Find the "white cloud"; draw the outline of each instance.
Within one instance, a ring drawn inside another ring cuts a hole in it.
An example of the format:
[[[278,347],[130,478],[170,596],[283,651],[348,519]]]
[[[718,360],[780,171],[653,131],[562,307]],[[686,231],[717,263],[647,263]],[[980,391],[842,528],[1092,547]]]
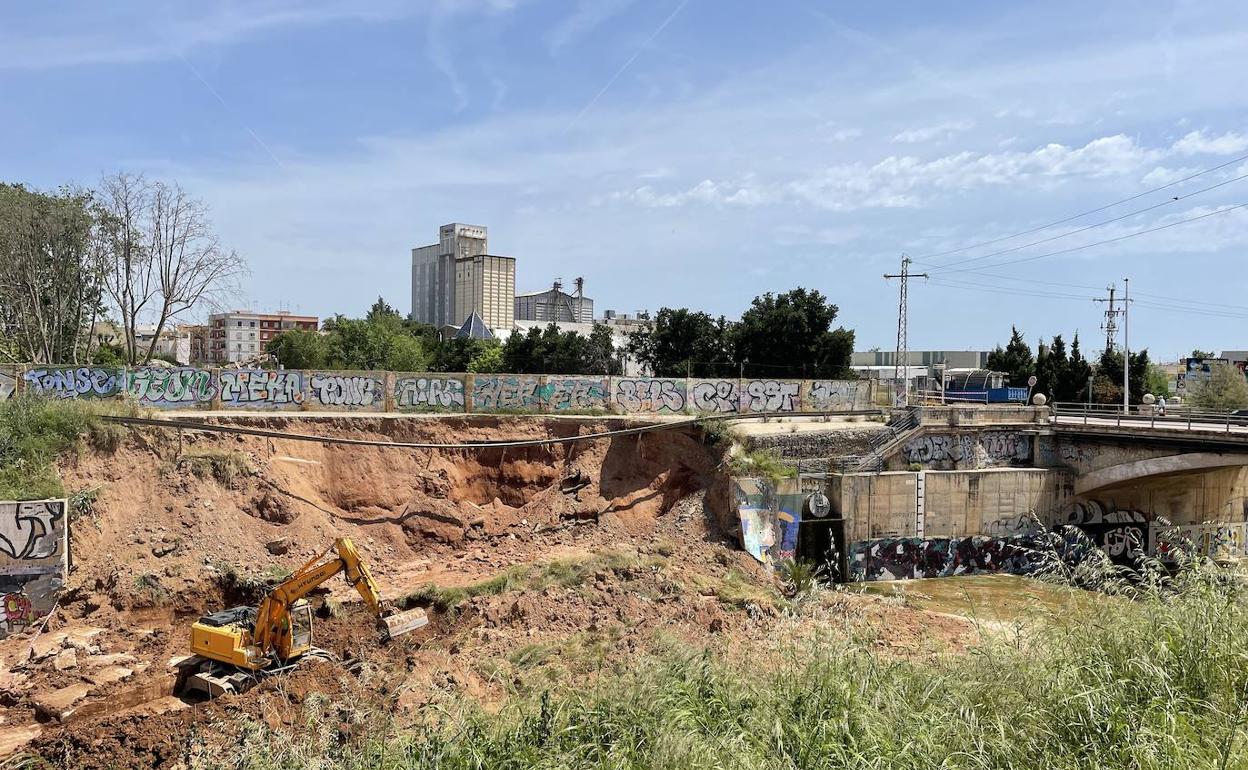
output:
[[[1153,187],[1167,185],[1197,173],[1200,169],[1188,167],[1171,168],[1163,166],[1157,166],[1144,175],[1141,179],[1141,184],[1147,187]]]
[[[1229,131],[1220,136],[1207,135],[1203,129],[1190,132],[1173,144],[1173,151],[1185,155],[1205,154],[1224,155],[1230,155],[1242,153],[1248,149],[1248,135]]]
[[[937,139],[946,140],[957,134],[970,130],[975,126],[974,122],[969,120],[961,120],[959,121],[949,121],[925,127],[904,130],[896,134],[891,140],[896,143],[922,143]]]
[[[844,142],[856,139],[862,136],[862,130],[857,128],[843,128],[834,130],[827,136],[827,140],[831,142]]]
[[[575,10],[552,28],[546,37],[547,46],[553,54],[565,47],[633,4],[636,0],[580,0]]]

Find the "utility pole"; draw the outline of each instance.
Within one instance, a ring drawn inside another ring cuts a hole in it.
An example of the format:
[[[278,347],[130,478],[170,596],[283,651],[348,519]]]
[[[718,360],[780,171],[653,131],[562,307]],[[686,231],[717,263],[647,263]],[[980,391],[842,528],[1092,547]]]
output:
[[[1105,312],[1106,319],[1101,328],[1106,332],[1106,350],[1112,352],[1116,346],[1117,316],[1124,311],[1116,309],[1115,304],[1115,298],[1116,286],[1112,284],[1107,287],[1109,295],[1108,299],[1098,298],[1093,300],[1096,302],[1107,302],[1107,308]]]
[[[1129,386],[1130,348],[1129,341],[1129,278],[1124,278],[1123,316],[1124,320],[1124,362],[1123,385],[1123,400],[1124,414],[1130,414],[1129,397]]]
[[[928,278],[927,273],[915,274],[909,273],[909,266],[913,261],[903,253],[901,264],[901,272],[897,274],[885,274],[884,279],[900,279],[898,329],[895,357],[895,374],[896,386],[901,397],[901,406],[908,406],[908,354],[907,325],[908,281],[910,277]]]

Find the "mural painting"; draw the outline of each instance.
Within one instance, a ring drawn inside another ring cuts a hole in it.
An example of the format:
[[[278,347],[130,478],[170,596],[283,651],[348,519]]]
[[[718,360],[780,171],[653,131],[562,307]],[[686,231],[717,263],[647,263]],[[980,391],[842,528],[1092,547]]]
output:
[[[852,544],[849,549],[849,565],[851,581],[889,580],[942,577],[980,572],[1006,572],[1016,574],[1028,574],[1039,566],[1038,555],[1027,538],[999,538],[980,536],[946,538],[916,538],[900,537],[861,541]]]
[[[809,411],[831,411],[861,409],[867,408],[866,397],[867,386],[854,381],[830,380],[815,380],[810,382],[805,409]],[[862,393],[862,403],[859,402],[860,388]]]
[[[472,408],[474,412],[539,411],[541,406],[540,377],[536,375],[478,375],[474,378],[472,398]]]
[[[1067,510],[1065,524],[1081,529],[1095,545],[1103,550],[1115,564],[1133,565],[1149,546],[1150,517],[1139,511],[1117,509],[1113,504],[1092,500],[1073,502]]]
[[[304,401],[304,377],[302,372],[289,370],[282,371],[264,370],[222,370],[219,375],[220,398],[223,406],[229,408],[258,408],[281,409],[298,408]]]
[[[740,411],[757,413],[766,412],[797,412],[801,405],[801,381],[793,380],[750,380],[745,385],[740,397]]]
[[[118,367],[34,367],[24,372],[23,379],[28,390],[47,396],[59,398],[76,398],[81,397],[104,398],[116,395],[123,391],[126,369]]]
[[[37,622],[52,609],[67,574],[68,564],[68,526],[65,500],[41,500],[43,501],[0,502],[0,609],[3,613],[0,638]]]
[[[741,402],[737,380],[721,379],[689,380],[689,400],[691,410],[695,412],[710,413],[736,413]]]
[[[539,389],[541,400],[551,412],[605,410],[608,405],[607,397],[608,387],[607,378],[547,376],[545,384]]]
[[[807,494],[802,491],[797,479],[782,479],[774,484],[767,478],[732,478],[731,487],[741,527],[741,542],[746,551],[761,563],[774,564],[781,560],[795,558],[801,517]]]
[[[1216,523],[1193,525],[1171,526],[1154,522],[1149,531],[1149,553],[1165,561],[1174,561],[1179,551],[1218,560],[1237,558],[1245,555],[1245,539],[1248,523]]]
[[[310,375],[309,382],[308,399],[313,408],[350,408],[384,410],[385,396],[384,373],[362,374],[315,372]]]
[[[396,408],[401,411],[442,411],[461,412],[465,411],[465,389],[463,380],[452,376],[423,374],[415,375],[395,375],[394,390],[394,399]]]
[[[126,392],[142,405],[162,408],[195,406],[210,403],[217,393],[211,370],[188,368],[143,367],[129,370],[126,379]]]
[[[614,383],[613,401],[620,410],[626,413],[680,413],[686,408],[686,381],[681,379],[629,378],[615,378]]]

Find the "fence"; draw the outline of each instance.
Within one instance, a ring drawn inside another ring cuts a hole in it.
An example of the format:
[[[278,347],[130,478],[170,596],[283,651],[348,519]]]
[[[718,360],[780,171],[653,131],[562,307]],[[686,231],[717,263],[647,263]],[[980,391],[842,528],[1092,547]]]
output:
[[[13,392],[36,392],[55,398],[132,398],[142,406],[162,409],[308,411],[599,414],[707,414],[781,412],[822,412],[870,408],[874,394],[871,381],[835,380],[734,379],[619,377],[587,375],[550,375],[239,369],[179,367],[66,367],[20,366],[3,372],[15,388],[0,392],[0,400]]]

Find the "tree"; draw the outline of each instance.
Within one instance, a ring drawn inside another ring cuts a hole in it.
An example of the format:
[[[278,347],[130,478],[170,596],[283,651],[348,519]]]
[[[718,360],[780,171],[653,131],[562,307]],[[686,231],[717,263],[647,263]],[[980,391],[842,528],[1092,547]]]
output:
[[[1087,399],[1087,387],[1092,375],[1092,369],[1090,364],[1083,355],[1081,351],[1078,333],[1073,336],[1065,383],[1059,388],[1057,400],[1074,400],[1083,401]]]
[[[1065,343],[1061,335],[1054,335],[1050,345],[1039,344],[1036,362],[1036,374],[1038,379],[1036,391],[1046,394],[1052,402],[1073,400],[1076,390],[1071,388],[1070,377],[1071,362],[1068,357]]]
[[[1190,388],[1189,403],[1201,409],[1216,411],[1227,411],[1248,408],[1248,382],[1243,371],[1228,363],[1220,362],[1211,366],[1209,379],[1199,383],[1194,387]]]
[[[1121,352],[1107,350],[1102,353],[1094,374],[1093,391],[1093,401],[1097,403],[1110,404],[1122,404],[1123,356]],[[1130,403],[1137,404],[1141,402],[1146,389],[1148,371],[1150,364],[1147,349],[1130,355]]]
[[[1008,377],[1008,384],[1013,387],[1026,387],[1028,378],[1035,373],[1035,364],[1030,348],[1017,328],[1013,327],[1010,341],[1004,349],[999,346],[990,353],[987,360],[987,365],[990,370],[1007,373]]]
[[[101,308],[102,294],[100,270],[93,246],[93,225],[89,194],[68,188],[49,194],[28,190],[20,185],[0,184],[0,330],[7,330],[0,352],[8,360],[18,359],[40,363],[76,363],[89,357],[90,329]]]
[[[123,347],[128,362],[135,362],[138,356],[136,327],[139,319],[156,292],[154,264],[149,246],[143,233],[145,211],[151,187],[142,177],[122,172],[103,179],[96,205],[99,250],[106,291],[120,315],[124,338]]]
[[[1190,357],[1196,359],[1211,359],[1216,358],[1215,354],[1209,351],[1205,351],[1198,348],[1192,351]]]
[[[282,366],[289,369],[319,369],[329,366],[329,346],[327,338],[314,330],[293,329],[284,332],[268,342],[266,349]]]
[[[503,365],[502,346],[497,340],[487,340],[478,348],[477,352],[469,362],[467,371],[475,373],[495,373],[504,371]]]
[[[842,329],[832,332],[831,326],[839,310],[819,292],[798,287],[784,294],[774,295],[769,293],[756,297],[732,330],[731,339],[736,361],[744,364],[744,368],[757,367],[755,372],[776,377],[822,377],[843,375],[848,369],[852,352],[852,333]],[[849,349],[844,349],[847,333]]]
[[[467,338],[457,338],[453,337],[439,344],[433,352],[430,370],[445,372],[464,372],[469,371],[472,361],[482,354],[489,342],[498,342]]]
[[[1145,391],[1152,394],[1158,398],[1168,398],[1171,394],[1169,388],[1169,374],[1162,368],[1155,364],[1150,364],[1148,368],[1145,380]]]
[[[734,361],[729,351],[729,325],[722,315],[717,320],[704,312],[683,308],[675,309],[664,307],[656,315],[650,327],[631,333],[627,350],[657,377],[704,376],[721,375],[733,367]]]

